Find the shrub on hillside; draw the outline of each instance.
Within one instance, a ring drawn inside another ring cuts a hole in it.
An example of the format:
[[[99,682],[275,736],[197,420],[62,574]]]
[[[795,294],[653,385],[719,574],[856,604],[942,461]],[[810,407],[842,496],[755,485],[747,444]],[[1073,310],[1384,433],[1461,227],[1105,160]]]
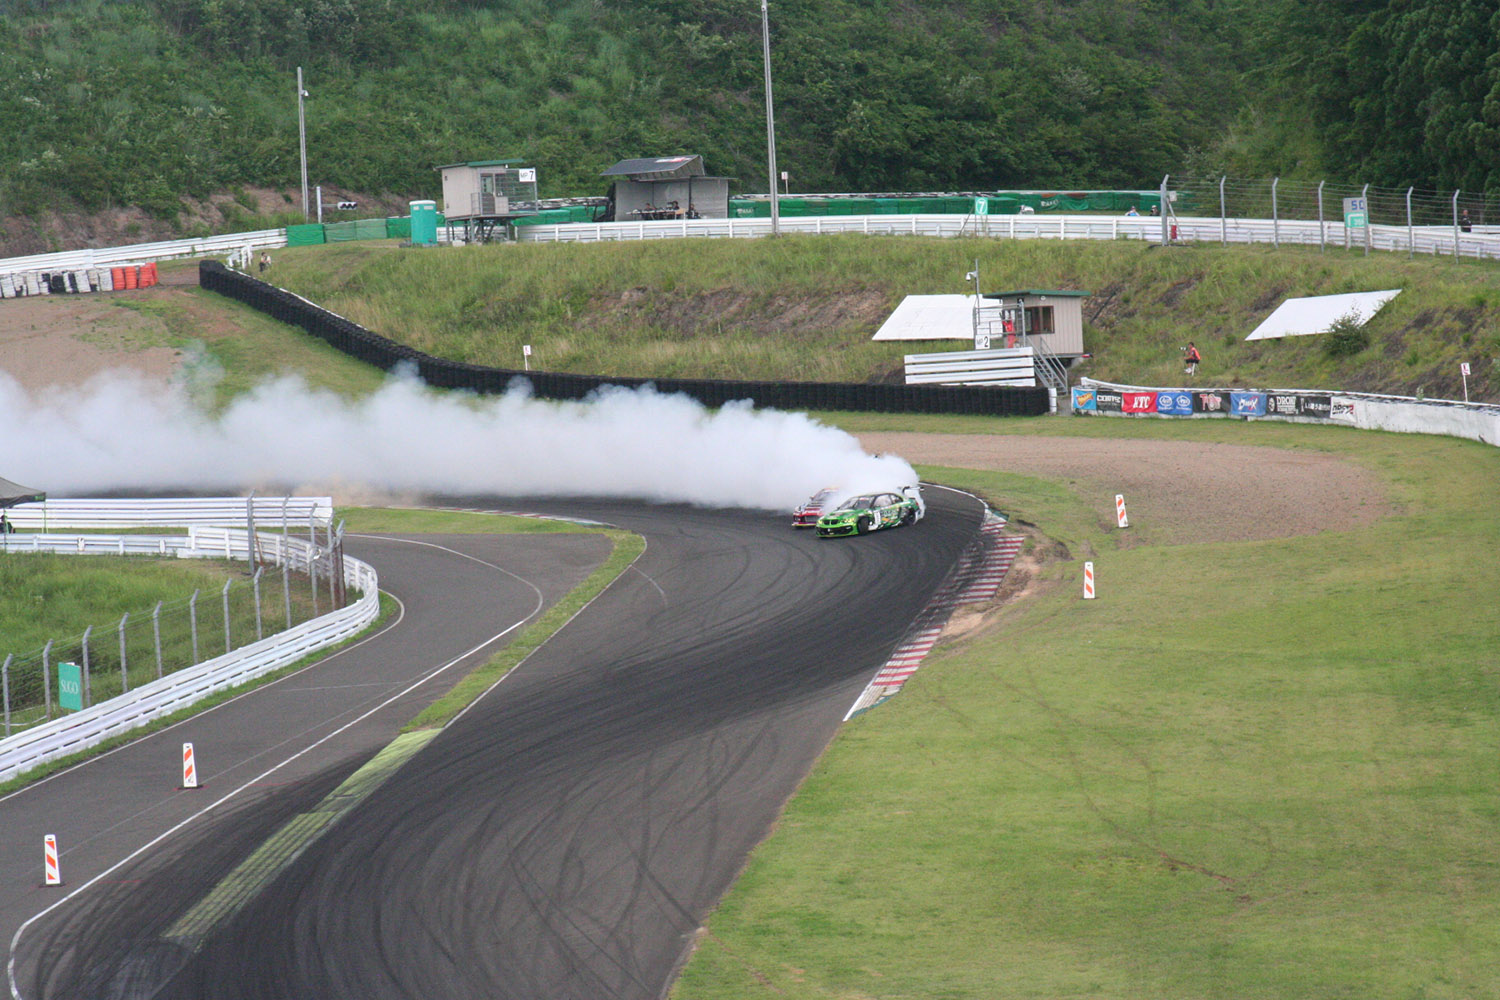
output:
[[[1357,312],[1351,312],[1334,321],[1325,335],[1323,346],[1325,354],[1333,358],[1343,358],[1357,354],[1369,346],[1369,336]]]

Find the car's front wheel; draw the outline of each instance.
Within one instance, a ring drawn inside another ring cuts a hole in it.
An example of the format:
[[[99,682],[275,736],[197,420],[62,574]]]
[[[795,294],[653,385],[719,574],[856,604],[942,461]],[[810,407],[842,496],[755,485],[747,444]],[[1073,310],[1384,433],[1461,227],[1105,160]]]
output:
[[[859,535],[865,535],[871,530],[872,524],[870,517],[863,516],[858,519],[856,526],[856,530]]]

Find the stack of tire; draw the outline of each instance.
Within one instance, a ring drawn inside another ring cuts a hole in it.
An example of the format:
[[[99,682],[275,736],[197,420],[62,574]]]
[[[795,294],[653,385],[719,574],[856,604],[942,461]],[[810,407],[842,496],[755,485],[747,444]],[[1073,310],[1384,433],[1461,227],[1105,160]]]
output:
[[[152,287],[158,283],[157,265],[153,262],[141,265],[120,266],[107,269],[91,268],[36,272],[7,273],[0,276],[0,298],[14,298],[39,295],[81,293]]]

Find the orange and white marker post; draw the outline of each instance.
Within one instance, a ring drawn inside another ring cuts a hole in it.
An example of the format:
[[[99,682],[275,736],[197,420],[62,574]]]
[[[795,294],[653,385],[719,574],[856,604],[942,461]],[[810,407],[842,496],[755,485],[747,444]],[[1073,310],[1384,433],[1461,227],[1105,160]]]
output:
[[[61,884],[58,850],[56,836],[48,833],[44,838],[45,885],[51,886]]]
[[[1122,494],[1115,495],[1115,503],[1118,527],[1123,529],[1129,527],[1129,523],[1126,511],[1126,507],[1124,498]]]
[[[1084,563],[1084,572],[1083,599],[1095,599],[1094,565],[1092,561],[1088,561]]]
[[[183,744],[182,753],[182,789],[194,789],[199,787],[195,763],[193,744],[189,742]]]

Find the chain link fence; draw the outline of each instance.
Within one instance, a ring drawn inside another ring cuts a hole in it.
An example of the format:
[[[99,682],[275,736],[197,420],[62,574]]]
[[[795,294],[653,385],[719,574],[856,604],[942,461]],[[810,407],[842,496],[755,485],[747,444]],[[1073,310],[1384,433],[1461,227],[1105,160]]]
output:
[[[336,534],[330,543],[317,547],[318,556],[291,565],[263,563],[249,571],[245,562],[221,562],[226,578],[221,588],[195,590],[192,594],[129,611],[116,620],[94,623],[78,634],[54,638],[37,650],[0,652],[0,705],[4,705],[0,738],[99,703],[167,675],[273,635],[345,605],[341,541]],[[71,558],[62,555],[32,554],[18,546],[11,549],[8,558]]]
[[[1456,190],[1444,191],[1414,188],[1390,188],[1322,180],[1266,179],[1244,179],[1225,176],[1169,176],[1167,186],[1175,195],[1172,205],[1176,215],[1255,219],[1279,219],[1342,221],[1344,198],[1364,198],[1370,225],[1463,227],[1500,224],[1500,193]]]

